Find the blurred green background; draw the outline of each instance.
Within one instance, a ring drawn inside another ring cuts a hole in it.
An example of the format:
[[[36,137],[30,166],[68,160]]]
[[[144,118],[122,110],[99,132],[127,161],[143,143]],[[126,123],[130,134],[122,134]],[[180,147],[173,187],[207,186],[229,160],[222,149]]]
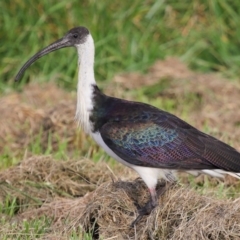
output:
[[[1,24],[0,35],[0,48],[1,60],[0,69],[1,75],[0,88],[2,92],[11,88],[15,75],[23,63],[36,52],[62,36],[72,27],[82,25],[89,28],[95,40],[96,50],[95,72],[98,80],[109,80],[117,73],[128,71],[145,71],[157,59],[163,59],[167,56],[177,56],[192,68],[199,71],[219,71],[231,78],[239,77],[240,47],[240,1],[226,0],[183,0],[179,1],[173,0],[159,0],[155,1],[151,0],[114,1],[110,0],[99,1],[95,0],[70,1],[66,0],[59,1],[47,0],[38,1],[22,0],[8,1],[0,1],[0,20]],[[61,86],[71,89],[75,88],[77,79],[76,75],[77,61],[77,56],[74,50],[64,49],[41,59],[26,71],[22,84],[37,77],[39,81],[48,81],[55,78]]]

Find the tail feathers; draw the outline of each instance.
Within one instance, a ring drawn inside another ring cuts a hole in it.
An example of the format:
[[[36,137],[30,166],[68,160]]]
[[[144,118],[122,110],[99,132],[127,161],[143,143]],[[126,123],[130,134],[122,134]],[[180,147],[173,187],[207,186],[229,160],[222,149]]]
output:
[[[240,173],[230,172],[223,170],[219,169],[216,169],[212,170],[202,170],[200,171],[211,176],[216,177],[223,178],[225,174],[226,175],[227,174],[239,179],[240,179]]]

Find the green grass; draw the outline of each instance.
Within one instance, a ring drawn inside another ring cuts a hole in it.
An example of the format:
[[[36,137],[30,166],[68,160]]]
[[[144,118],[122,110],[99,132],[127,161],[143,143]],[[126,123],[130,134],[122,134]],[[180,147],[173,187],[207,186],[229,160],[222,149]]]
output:
[[[44,0],[40,2],[22,1],[18,0],[13,4],[7,1],[1,1],[0,5],[1,37],[0,52],[2,62],[0,66],[1,78],[0,89],[7,91],[6,82],[12,82],[17,71],[26,60],[37,51],[59,38],[68,30],[74,26],[85,25],[90,29],[95,40],[96,48],[96,76],[98,80],[111,79],[116,73],[128,71],[145,71],[155,60],[171,55],[176,55],[197,70],[208,71],[218,71],[235,77],[239,75],[239,68],[240,52],[239,48],[240,40],[240,31],[238,26],[240,19],[240,3],[236,1],[219,0],[203,1],[198,0],[166,1],[161,0],[153,1],[144,1],[138,0],[117,2],[108,0],[104,1],[80,1],[74,0],[70,2],[65,0],[60,2]],[[66,87],[75,89],[77,77],[76,73],[77,57],[74,50],[65,49],[53,53],[37,62],[27,71],[23,80],[23,84],[36,78],[41,81],[55,80]]]

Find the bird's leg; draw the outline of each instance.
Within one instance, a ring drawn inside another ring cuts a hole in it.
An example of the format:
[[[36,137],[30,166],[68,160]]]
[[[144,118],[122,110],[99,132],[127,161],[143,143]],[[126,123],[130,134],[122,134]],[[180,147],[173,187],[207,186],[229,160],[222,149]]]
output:
[[[149,189],[151,195],[149,200],[145,205],[145,206],[140,209],[139,210],[138,212],[139,214],[136,219],[132,222],[131,227],[132,227],[140,221],[144,215],[149,215],[152,211],[158,204],[158,200],[160,196],[164,194],[167,189],[167,185],[166,183],[162,186],[156,191],[156,188]]]

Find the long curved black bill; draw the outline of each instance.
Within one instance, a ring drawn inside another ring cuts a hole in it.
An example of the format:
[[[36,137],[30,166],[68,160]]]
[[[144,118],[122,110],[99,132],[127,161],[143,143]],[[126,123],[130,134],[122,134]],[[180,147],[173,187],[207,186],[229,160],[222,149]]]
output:
[[[25,71],[30,65],[43,56],[49,53],[57,50],[61,48],[73,46],[67,38],[62,38],[51,44],[45,48],[41,50],[29,59],[22,67],[17,74],[15,78],[15,81],[17,81],[21,78]]]

